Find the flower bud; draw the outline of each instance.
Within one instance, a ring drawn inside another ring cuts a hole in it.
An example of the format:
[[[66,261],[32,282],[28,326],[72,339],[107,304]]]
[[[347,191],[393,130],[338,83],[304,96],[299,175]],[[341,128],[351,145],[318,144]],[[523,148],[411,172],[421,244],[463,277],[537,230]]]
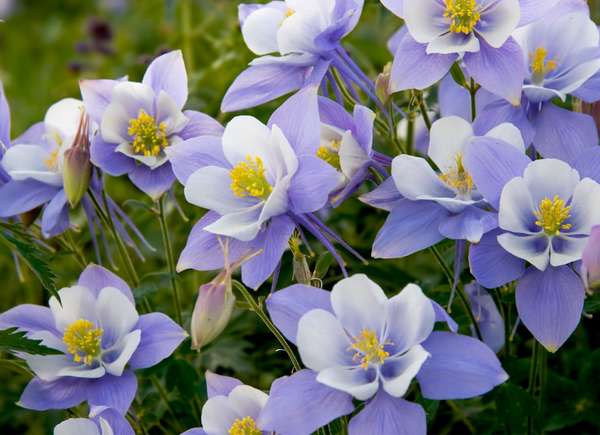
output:
[[[588,291],[594,292],[595,291],[600,291],[600,225],[598,225],[593,227],[587,243],[582,255],[582,275]]]
[[[78,205],[88,188],[90,182],[92,169],[90,161],[89,124],[89,119],[85,113],[82,113],[79,127],[72,146],[64,152],[63,180],[65,193],[68,201],[73,209]]]
[[[199,350],[204,346],[208,344],[221,334],[227,325],[231,317],[235,303],[235,298],[232,291],[231,278],[228,271],[224,271],[211,282],[200,287],[194,310],[192,315],[191,326],[192,349]]]
[[[387,103],[388,100],[391,94],[390,84],[391,76],[391,68],[392,64],[389,63],[385,65],[383,72],[379,74],[375,81],[376,95],[383,103]]]

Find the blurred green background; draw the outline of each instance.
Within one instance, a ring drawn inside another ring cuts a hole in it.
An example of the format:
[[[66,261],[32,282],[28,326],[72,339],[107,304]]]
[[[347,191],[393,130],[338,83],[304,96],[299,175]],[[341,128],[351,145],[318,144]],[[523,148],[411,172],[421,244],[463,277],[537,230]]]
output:
[[[221,99],[230,83],[252,58],[242,41],[237,20],[237,0],[17,0],[0,0],[0,76],[12,110],[12,137],[16,137],[30,125],[43,119],[47,106],[64,97],[78,97],[79,78],[116,78],[126,75],[138,81],[150,60],[164,51],[180,48],[184,51],[189,77],[190,95],[187,108],[200,110],[226,123],[230,116],[219,113]],[[151,434],[174,433],[200,424],[198,413],[205,398],[204,369],[209,369],[236,376],[254,386],[267,390],[273,379],[290,372],[285,354],[252,314],[239,309],[225,333],[199,355],[189,350],[189,341],[184,343],[176,355],[156,368],[140,373],[140,390],[133,410]],[[600,434],[600,387],[597,381],[600,364],[598,320],[586,318],[566,346],[549,360],[550,369],[545,413],[539,417],[539,425],[554,433]],[[411,399],[420,400],[427,409],[431,433],[524,433],[523,421],[534,411],[526,389],[531,340],[528,332],[521,327],[509,351],[503,351],[502,358],[512,380],[483,399],[444,403],[423,401],[413,391]],[[108,192],[126,209],[157,252],[142,248],[145,260],[138,259],[136,265],[144,281],[135,294],[148,296],[154,309],[173,315],[157,217],[147,208],[153,205],[127,181],[109,179]],[[15,404],[29,376],[13,364],[10,355],[0,353],[0,434],[50,434],[53,426],[69,415],[65,412],[38,413],[21,409]],[[430,296],[446,304],[449,292],[443,276],[429,253],[425,252],[404,260],[372,262],[366,267],[346,256],[351,273],[366,272],[393,295],[408,282],[419,282]],[[372,78],[392,59],[384,45],[401,23],[375,0],[367,0],[362,21],[344,45]],[[386,214],[366,208],[353,198],[332,214],[327,222],[367,257],[375,235]],[[0,312],[22,302],[44,304],[48,296],[25,268],[21,282],[9,251],[0,246],[0,274],[3,278],[0,294]],[[54,253],[51,266],[57,275],[59,288],[74,283],[81,270],[70,252],[59,239],[48,242]],[[175,192],[187,216],[187,221],[171,208],[168,219],[177,255],[184,245],[191,227],[203,212],[184,204],[179,186]],[[211,278],[210,274],[187,272],[181,275],[185,316],[189,320],[198,286]],[[74,212],[74,220],[80,226],[72,235],[90,262],[93,258],[89,236],[81,212]],[[509,290],[501,295],[512,326],[515,320],[513,296]],[[246,112],[265,120],[280,101]],[[291,283],[291,256],[286,254],[280,287]],[[168,410],[152,383],[155,379],[163,385],[173,409]],[[457,303],[453,314],[467,334],[469,323]],[[325,288],[340,278],[338,270],[331,269],[325,281]],[[449,262],[453,256],[451,244],[441,246]],[[75,412],[83,416],[87,412],[83,406]]]

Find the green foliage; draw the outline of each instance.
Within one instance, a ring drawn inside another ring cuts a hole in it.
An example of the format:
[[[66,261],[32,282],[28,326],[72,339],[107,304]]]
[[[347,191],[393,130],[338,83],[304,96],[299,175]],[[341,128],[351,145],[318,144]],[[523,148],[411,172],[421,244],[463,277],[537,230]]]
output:
[[[52,349],[40,344],[42,340],[35,340],[27,338],[25,332],[19,332],[14,328],[4,330],[0,330],[0,351],[11,352],[23,352],[35,355],[48,355],[61,354],[61,352],[54,349]]]

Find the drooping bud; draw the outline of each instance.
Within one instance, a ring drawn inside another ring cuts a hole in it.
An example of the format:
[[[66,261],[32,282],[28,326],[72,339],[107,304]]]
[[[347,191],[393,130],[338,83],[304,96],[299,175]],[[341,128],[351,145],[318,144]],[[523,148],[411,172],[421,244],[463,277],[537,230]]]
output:
[[[600,291],[600,225],[596,225],[592,229],[590,236],[582,255],[582,275],[587,288],[589,292],[596,292]]]
[[[392,65],[391,63],[387,63],[384,68],[383,72],[379,74],[375,81],[376,95],[383,103],[387,103],[388,100],[391,94],[390,84],[391,78],[391,71]]]
[[[88,116],[82,111],[78,130],[72,145],[64,154],[63,180],[65,193],[68,201],[73,209],[78,205],[88,188],[90,182],[92,169],[90,161],[89,120]]]

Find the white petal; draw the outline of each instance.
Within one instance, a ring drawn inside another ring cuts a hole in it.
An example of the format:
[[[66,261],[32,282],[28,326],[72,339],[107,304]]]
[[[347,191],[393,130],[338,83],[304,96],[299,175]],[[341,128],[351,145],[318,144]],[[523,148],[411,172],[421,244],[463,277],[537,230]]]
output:
[[[485,136],[501,140],[513,146],[523,152],[525,152],[525,146],[524,142],[523,137],[519,129],[514,125],[510,123],[502,123],[488,131]]]
[[[484,12],[481,15],[481,22],[484,24],[477,26],[477,33],[481,35],[487,42],[491,46],[495,48],[500,48],[506,41],[518,25],[520,18],[520,7],[519,0],[502,0],[494,3],[494,5],[488,8],[484,8]]]
[[[412,200],[416,200],[425,195],[436,198],[441,197],[453,198],[455,195],[440,179],[424,158],[406,155],[401,155],[394,158],[392,162],[392,174],[396,187],[401,194],[405,197]]]
[[[285,213],[288,209],[288,194],[287,194],[290,184],[291,176],[287,176],[281,180],[274,186],[273,190],[266,201],[263,207],[258,220],[258,224],[262,226],[265,223],[271,218]]]
[[[289,8],[296,12],[310,12],[317,11],[320,15],[325,16],[330,15],[333,11],[336,4],[336,0],[286,0],[286,4],[287,4]]]
[[[48,166],[46,162],[50,161],[52,157],[48,151],[40,146],[22,144],[24,145],[16,145],[7,149],[2,161],[2,166],[13,180],[22,181],[20,180],[33,179],[48,184],[56,186],[62,186],[63,180],[62,175]]]
[[[450,116],[439,119],[432,124],[430,134],[430,143],[428,155],[442,172],[446,172],[456,167],[456,161],[457,155],[461,155],[470,138],[474,137],[473,129],[470,123],[460,117],[454,116]]]
[[[45,381],[51,382],[60,377],[59,373],[63,369],[73,364],[71,359],[66,355],[45,355],[47,356],[38,355],[20,354],[20,356],[28,365],[30,369],[34,372],[36,376]]]
[[[92,420],[85,418],[72,418],[62,422],[56,426],[55,426],[53,434],[56,435],[101,435],[96,424]]]
[[[256,237],[261,229],[261,226],[259,222],[260,216],[264,203],[261,202],[253,206],[238,212],[226,214],[211,224],[205,227],[205,231],[235,238],[241,241],[251,241]]]
[[[570,205],[571,206],[570,213],[571,217],[567,222],[573,226],[568,232],[569,234],[588,235],[591,233],[592,227],[600,223],[600,185],[592,179],[585,178],[576,186]]]
[[[129,361],[131,357],[138,347],[141,339],[141,330],[137,330],[133,331],[123,337],[113,348],[108,351],[110,356],[113,357],[113,353],[119,355],[109,363],[104,362],[103,365],[108,373],[114,376],[120,376],[122,375],[126,365]]]
[[[295,53],[299,54],[304,53],[314,53],[318,52],[318,48],[315,43],[316,37],[326,29],[326,23],[324,17],[317,11],[308,11],[303,13],[295,13],[283,21],[277,33],[277,43],[281,54],[284,55]]]
[[[379,387],[379,381],[376,375],[372,376],[373,379],[369,379],[369,374],[373,375],[373,370],[369,371],[358,367],[348,368],[350,367],[334,367],[321,371],[317,376],[317,381],[332,388],[345,392],[360,400],[366,400],[372,397],[377,391]]]
[[[353,136],[351,131],[346,131],[342,138],[339,151],[340,165],[342,171],[346,177],[350,178],[367,163],[369,162],[370,158]]]
[[[544,234],[528,236],[518,236],[511,233],[505,233],[498,236],[497,241],[506,251],[519,258],[526,260],[540,270],[543,271],[547,268],[550,258],[550,249],[548,237]]]
[[[260,412],[265,405],[269,397],[267,394],[255,388],[245,385],[239,385],[231,391],[228,397],[229,403],[232,409],[236,411],[239,415],[248,416],[255,420],[259,417]]]
[[[449,32],[434,39],[427,45],[426,52],[428,54],[447,54],[469,52],[478,52],[480,49],[480,43],[476,36],[472,33],[467,35]]]
[[[223,151],[228,161],[233,166],[242,161],[246,160],[247,156],[255,157],[256,156],[260,157],[267,166],[267,146],[271,133],[268,127],[263,124],[255,118],[248,116],[239,116],[232,119],[225,128],[222,139],[223,143]]]
[[[267,147],[269,155],[266,161],[266,168],[274,180],[277,180],[287,175],[291,178],[296,172],[298,168],[298,158],[289,142],[282,131],[277,125],[272,125],[270,140]]]
[[[349,338],[338,320],[334,315],[327,311],[319,309],[314,309],[303,315],[298,323],[298,330],[296,340],[299,353],[305,366],[316,371],[320,371],[330,367],[349,365],[352,364],[352,355],[349,349],[351,343]]]
[[[125,81],[119,83],[113,88],[112,97],[112,103],[115,103],[119,105],[123,108],[130,119],[136,119],[142,109],[148,114],[154,116],[154,100],[155,96],[154,92],[150,86],[141,83]]]
[[[531,194],[534,204],[538,205],[543,199],[547,198],[552,199],[557,196],[566,202],[570,199],[580,179],[578,172],[563,161],[554,159],[543,159],[532,162],[525,170],[523,177]]]
[[[156,101],[156,122],[165,124],[167,137],[180,132],[190,121],[182,112],[171,96],[164,91],[160,91]]]
[[[403,397],[407,392],[412,380],[417,374],[427,359],[431,356],[421,345],[416,345],[403,355],[391,358],[385,361],[384,365],[381,369],[382,373],[383,385],[384,390],[393,397]]]
[[[60,376],[71,377],[75,377],[87,379],[98,379],[102,377],[106,374],[105,368],[101,366],[91,367],[84,364],[74,365],[68,366],[62,369],[59,374]]]
[[[97,326],[103,328],[103,345],[110,346],[117,342],[132,330],[139,320],[139,316],[133,303],[119,290],[113,287],[106,287],[100,291],[96,305],[96,314],[99,324]]]
[[[207,435],[224,435],[229,433],[229,430],[237,418],[243,418],[244,416],[238,415],[236,411],[232,409],[226,396],[214,396],[205,403],[202,409],[201,422],[202,420],[202,426]]]
[[[49,306],[52,312],[55,321],[56,327],[59,331],[64,331],[65,328],[77,320],[82,319],[97,323],[95,308],[96,300],[93,293],[86,288],[81,286],[72,286],[74,287],[64,288],[58,291],[60,297],[61,303],[53,296],[49,301]]]
[[[71,98],[65,98],[50,106],[46,113],[44,120],[47,133],[52,134],[57,134],[61,138],[71,138],[75,136],[77,132],[84,107],[83,101]]]
[[[277,38],[277,33],[281,24],[285,17],[285,11],[280,9],[266,6],[259,9],[251,13],[246,19],[241,29],[244,40],[249,49],[259,56],[278,51]]]
[[[555,267],[559,267],[565,265],[581,260],[582,254],[588,240],[587,238],[579,238],[558,236],[552,238],[550,258],[550,264]]]
[[[500,200],[499,213],[499,226],[505,230],[525,234],[531,234],[539,232],[542,229],[535,225],[536,218],[534,213],[536,212],[537,206],[534,202],[523,178],[517,177],[508,182],[503,189]]]
[[[104,418],[100,417],[99,418],[98,420],[101,428],[101,435],[114,435],[114,433],[110,425]]]
[[[374,331],[380,338],[385,322],[386,305],[389,301],[383,291],[376,283],[372,281],[364,274],[357,274],[339,281],[333,288],[331,294],[331,302],[333,310],[343,327],[353,336],[358,336],[365,328]]]
[[[101,127],[100,127],[102,138],[104,142],[113,144],[128,143],[130,138],[129,139],[128,129],[129,121],[132,119],[125,109],[120,105],[114,102],[108,105],[102,116]]]
[[[445,8],[441,2],[434,0],[404,0],[404,19],[411,36],[419,43],[426,43],[430,42],[448,30],[448,25],[443,16]]]

